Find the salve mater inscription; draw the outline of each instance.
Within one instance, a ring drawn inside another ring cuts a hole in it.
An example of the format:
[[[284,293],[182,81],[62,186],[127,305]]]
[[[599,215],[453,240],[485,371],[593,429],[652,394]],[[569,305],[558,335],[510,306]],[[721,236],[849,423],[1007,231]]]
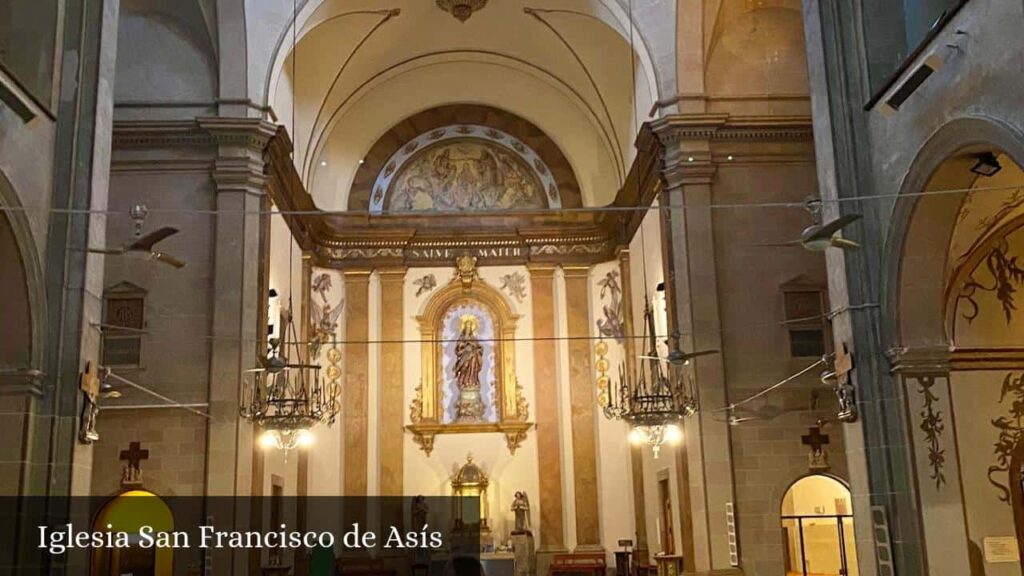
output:
[[[476,258],[467,254],[458,258],[456,275],[449,284],[435,293],[418,319],[422,345],[422,379],[410,408],[410,424],[407,428],[414,436],[414,440],[429,456],[436,434],[497,432],[505,434],[508,448],[513,453],[520,446],[532,424],[528,422],[529,410],[515,374],[515,332],[518,319],[501,293],[479,278],[476,268]]]

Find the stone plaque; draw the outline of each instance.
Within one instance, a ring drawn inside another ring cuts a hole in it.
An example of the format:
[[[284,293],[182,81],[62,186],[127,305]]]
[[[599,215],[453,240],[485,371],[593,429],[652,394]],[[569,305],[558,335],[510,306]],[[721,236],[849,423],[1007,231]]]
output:
[[[1015,537],[1011,536],[1005,536],[1003,537],[985,537],[983,541],[984,553],[986,563],[1014,563],[1019,562],[1020,557],[1018,543]]]

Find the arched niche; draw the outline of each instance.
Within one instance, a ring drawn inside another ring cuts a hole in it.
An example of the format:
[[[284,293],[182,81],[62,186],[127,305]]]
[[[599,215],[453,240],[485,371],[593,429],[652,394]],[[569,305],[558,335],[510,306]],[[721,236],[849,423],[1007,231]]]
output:
[[[515,336],[519,317],[501,293],[480,278],[476,270],[476,259],[469,255],[458,258],[457,273],[447,285],[436,292],[426,303],[417,319],[419,325],[421,352],[421,381],[410,407],[410,425],[406,427],[414,436],[414,440],[428,455],[432,452],[435,435],[442,434],[504,433],[510,452],[515,453],[532,424],[528,422],[529,409],[515,372]],[[482,411],[474,412],[463,408],[464,396],[457,396],[462,389],[455,383],[460,346],[465,338],[478,348],[481,359],[479,397],[473,400],[481,404]]]
[[[970,117],[953,120],[934,133],[921,149],[900,186],[900,196],[895,205],[886,244],[883,286],[883,317],[890,319],[885,332],[887,348],[947,349],[954,343],[949,318],[948,270],[947,266],[948,248],[953,237],[961,207],[976,176],[970,172],[968,159],[980,151],[995,151],[1024,167],[1024,135],[1014,128],[990,118]],[[921,195],[930,190],[963,190],[965,192]]]

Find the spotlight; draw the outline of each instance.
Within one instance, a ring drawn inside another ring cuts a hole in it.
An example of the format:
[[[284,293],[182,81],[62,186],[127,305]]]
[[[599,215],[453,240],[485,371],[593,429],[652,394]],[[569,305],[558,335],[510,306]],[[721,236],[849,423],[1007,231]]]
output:
[[[327,166],[327,162],[328,161],[324,160],[319,164],[323,167],[325,167]]]
[[[970,170],[972,172],[981,176],[991,177],[998,173],[1002,168],[995,155],[989,151],[980,155],[976,163]]]

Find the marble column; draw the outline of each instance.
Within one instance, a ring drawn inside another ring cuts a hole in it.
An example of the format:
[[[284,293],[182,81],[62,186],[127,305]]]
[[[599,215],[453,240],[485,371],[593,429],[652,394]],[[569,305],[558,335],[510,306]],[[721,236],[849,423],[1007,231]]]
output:
[[[346,328],[345,361],[344,372],[345,384],[342,392],[344,448],[344,496],[363,496],[367,494],[368,438],[368,420],[369,336],[369,292],[370,270],[344,270],[346,307],[345,316]]]
[[[589,296],[590,268],[586,266],[567,266],[563,268],[565,276],[570,380],[571,430],[573,458],[577,551],[594,551],[602,549],[600,529],[596,453],[596,404],[590,332]]]
[[[645,487],[643,471],[643,446],[630,445],[630,460],[633,494],[633,500],[635,531],[635,543],[634,562],[638,564],[647,564],[649,560],[649,552],[647,532]],[[622,248],[617,255],[622,289],[623,315],[623,324],[630,327],[634,326],[634,321],[630,261],[630,251]],[[629,338],[625,338],[625,360],[628,374],[635,374],[636,352],[636,340]]]
[[[565,552],[561,458],[556,351],[553,340],[555,335],[554,280],[555,266],[536,265],[530,267],[534,341],[533,345],[536,404],[536,430],[539,478],[540,543],[539,552]]]
[[[708,141],[681,140],[671,126],[662,126],[655,131],[665,146],[661,205],[676,208],[660,212],[669,328],[683,333],[682,346],[686,349],[722,349],[712,216],[710,207],[715,167],[711,164]],[[683,535],[685,552],[693,541],[692,567],[698,570],[728,569],[732,567],[725,505],[734,501],[733,475],[729,426],[724,420],[714,418],[711,409],[728,405],[723,357],[717,354],[694,360],[693,373],[702,409],[697,416],[688,420],[684,432],[686,446],[681,454],[687,461],[678,471],[683,508],[690,510],[692,531]]]
[[[380,417],[380,496],[403,496],[403,450],[405,433],[403,419],[405,406],[404,395],[404,347],[403,341],[404,309],[404,284],[406,273],[405,268],[379,270],[381,301],[381,347],[380,362],[381,366]]]

